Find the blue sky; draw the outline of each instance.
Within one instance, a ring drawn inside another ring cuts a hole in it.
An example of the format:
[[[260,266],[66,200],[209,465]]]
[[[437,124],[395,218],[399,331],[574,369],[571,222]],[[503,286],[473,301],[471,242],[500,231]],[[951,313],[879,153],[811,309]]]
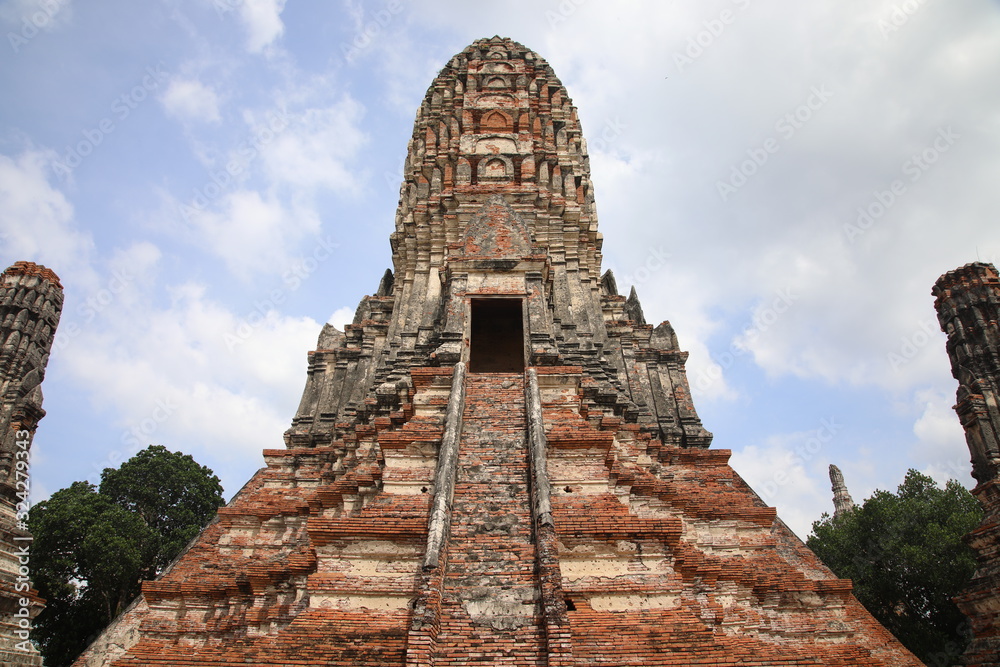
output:
[[[801,536],[832,502],[826,466],[838,463],[856,501],[878,488],[895,489],[909,467],[971,484],[965,441],[952,409],[955,389],[929,289],[939,274],[973,260],[1000,260],[1000,86],[1000,4],[984,0],[956,3],[871,0],[656,2],[343,2],[263,0],[103,0],[6,0],[0,4],[0,88],[0,261],[32,260],[56,270],[66,287],[65,309],[44,386],[46,411],[33,447],[33,497],[37,501],[78,479],[92,479],[150,442],[186,452],[217,471],[229,498],[263,463],[260,450],[280,446],[304,386],[306,359],[324,321],[342,325],[391,263],[389,244],[401,170],[416,108],[438,69],[473,40],[499,34],[526,44],[551,63],[578,108],[589,147],[607,268],[614,268],[622,291],[636,284],[648,321],[671,320],[690,355],[688,370],[698,409],[718,448],[733,449],[732,464]]]

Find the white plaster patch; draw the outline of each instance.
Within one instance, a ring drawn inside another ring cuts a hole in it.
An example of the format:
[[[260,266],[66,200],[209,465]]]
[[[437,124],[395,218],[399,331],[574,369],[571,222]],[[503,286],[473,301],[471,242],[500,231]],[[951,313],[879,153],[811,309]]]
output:
[[[487,295],[518,296],[523,296],[527,293],[523,274],[508,273],[475,273],[469,272],[466,291],[470,294],[482,293]]]
[[[317,548],[317,555],[321,562],[335,562],[345,558],[357,557],[391,561],[419,559],[423,553],[423,546],[403,545],[387,540],[359,539],[341,547],[330,545]]]
[[[374,595],[370,596],[352,595],[321,595],[313,594],[310,598],[310,608],[353,610],[360,609],[378,611],[395,611],[407,609],[410,602],[409,598],[393,596],[380,596]]]
[[[515,594],[508,591],[492,591],[488,597],[464,601],[463,606],[473,622],[479,625],[488,625],[496,629],[511,630],[519,628],[533,621],[534,615],[534,604],[528,604]]]
[[[598,595],[590,598],[589,603],[595,610],[602,611],[620,612],[655,609],[669,609],[679,606],[679,596],[668,594],[657,594],[653,595]]]
[[[511,139],[496,137],[488,137],[477,142],[475,148],[475,153],[480,154],[497,154],[501,153],[510,154],[514,154],[518,152],[516,143]]]
[[[425,495],[433,492],[431,486],[430,480],[425,481],[409,482],[398,482],[384,481],[382,490],[386,493],[400,495]]]
[[[436,458],[421,458],[410,456],[398,456],[385,452],[385,464],[386,470],[393,467],[404,469],[425,469],[433,471],[436,466]]]
[[[440,387],[434,386],[416,392],[413,401],[414,415],[423,417],[430,416],[439,417],[443,414],[450,392],[450,386]]]
[[[552,484],[554,495],[594,495],[610,493],[611,488],[608,482],[578,479],[553,478]]]
[[[626,559],[614,558],[574,559],[562,557],[559,564],[563,578],[570,581],[574,581],[587,577],[616,577],[629,574],[629,563]]]

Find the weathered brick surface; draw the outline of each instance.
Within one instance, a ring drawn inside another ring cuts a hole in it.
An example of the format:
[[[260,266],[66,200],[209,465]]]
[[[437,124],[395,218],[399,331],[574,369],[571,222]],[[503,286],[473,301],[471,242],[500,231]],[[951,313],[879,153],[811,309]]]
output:
[[[453,499],[447,570],[444,580],[440,626],[431,663],[437,665],[546,665],[543,629],[540,622],[540,592],[535,575],[536,559],[528,490],[528,459],[525,432],[523,376],[502,374],[472,375],[468,379],[459,462],[459,473]]]
[[[855,602],[848,582],[834,578],[728,465],[729,450],[714,450],[691,401],[682,352],[670,324],[646,325],[637,296],[621,297],[611,273],[600,274],[601,250],[587,156],[576,111],[548,64],[515,41],[496,38],[478,41],[451,60],[434,81],[417,114],[392,241],[394,266],[343,333],[325,327],[310,358],[305,392],[286,438],[288,449],[265,451],[266,465],[166,574],[144,587],[144,598],[77,664],[84,665],[506,665],[862,665],[901,667],[920,664]],[[509,350],[522,349],[527,373],[463,373],[469,360],[474,300],[508,299],[491,313],[521,313],[522,336]]]
[[[554,491],[553,508],[561,549],[562,587],[575,610],[569,612],[574,657],[582,664],[671,664],[919,665],[853,599],[850,582],[836,579],[775,517],[727,464],[728,451],[659,447],[655,475],[651,461],[646,464],[648,444],[613,420],[599,420],[614,429],[612,446],[580,413],[582,392],[566,391],[567,382],[578,381],[580,372],[569,367],[561,379],[554,368],[550,369],[545,416],[550,438],[550,474]],[[593,465],[603,453],[603,472]],[[559,448],[558,442],[571,442],[573,447]]]

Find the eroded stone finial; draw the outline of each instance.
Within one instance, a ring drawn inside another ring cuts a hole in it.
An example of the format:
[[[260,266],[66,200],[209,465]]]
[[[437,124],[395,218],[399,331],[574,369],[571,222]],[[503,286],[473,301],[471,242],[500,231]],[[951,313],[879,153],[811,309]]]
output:
[[[831,464],[829,467],[829,474],[834,495],[833,501],[835,506],[834,519],[838,518],[855,507],[855,503],[848,491],[844,480],[843,475],[838,466]]]

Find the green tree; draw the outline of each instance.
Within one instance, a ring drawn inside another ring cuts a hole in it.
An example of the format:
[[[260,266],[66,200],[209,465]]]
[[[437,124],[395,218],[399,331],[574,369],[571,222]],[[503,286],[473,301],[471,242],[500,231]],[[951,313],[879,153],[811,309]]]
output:
[[[157,576],[212,517],[223,501],[221,484],[211,470],[196,463],[189,455],[168,452],[163,446],[151,446],[123,464],[120,469],[104,469],[100,489],[87,482],[76,482],[30,509],[28,524],[34,538],[31,551],[33,584],[47,604],[35,623],[33,635],[48,666],[69,665],[99,632],[119,614],[139,594],[142,581]]]
[[[952,600],[965,586],[975,571],[976,563],[971,550],[961,538],[977,527],[982,517],[982,510],[972,494],[955,480],[949,480],[943,489],[927,476],[911,469],[895,493],[879,490],[862,505],[835,519],[825,514],[813,526],[807,544],[838,577],[852,579],[857,599],[912,652],[928,664],[938,664],[942,656],[957,657],[968,641],[966,620]]]
[[[222,488],[219,480],[209,468],[200,465],[189,455],[170,452],[162,446],[150,446],[127,461],[118,469],[104,469],[99,493],[138,516],[157,535],[156,557],[147,563],[143,578],[153,578],[174,559],[215,513],[222,502]]]

